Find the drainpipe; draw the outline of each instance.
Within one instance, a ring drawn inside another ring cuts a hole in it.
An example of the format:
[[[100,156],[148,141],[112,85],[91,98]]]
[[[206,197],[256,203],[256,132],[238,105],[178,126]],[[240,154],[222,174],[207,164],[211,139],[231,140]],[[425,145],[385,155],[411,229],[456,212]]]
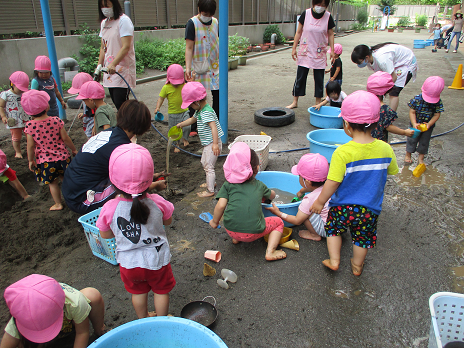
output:
[[[125,13],[132,21],[133,22],[131,14],[131,8],[130,6],[131,4],[129,0],[125,0],[124,3],[124,11]]]
[[[71,71],[77,71],[79,70],[79,66],[77,61],[75,59],[68,57],[58,60],[59,73],[60,77],[64,82],[64,74],[66,70],[66,68],[70,68]]]
[[[275,43],[277,36],[274,32],[271,36],[271,44],[275,44]]]
[[[219,3],[219,39],[220,37],[219,46],[219,74],[220,78],[219,85],[219,104],[220,124],[224,134],[221,138],[222,144],[227,144],[228,140],[228,44],[229,10],[229,0],[221,0]]]

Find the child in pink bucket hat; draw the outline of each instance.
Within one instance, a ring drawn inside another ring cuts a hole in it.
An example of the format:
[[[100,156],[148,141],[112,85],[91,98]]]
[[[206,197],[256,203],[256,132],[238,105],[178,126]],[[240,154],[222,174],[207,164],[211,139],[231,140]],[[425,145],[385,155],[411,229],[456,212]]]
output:
[[[304,223],[307,230],[300,230],[298,235],[302,238],[316,241],[320,241],[322,237],[326,237],[325,228],[325,224],[327,220],[328,212],[328,200],[324,205],[320,214],[311,213],[310,209],[314,202],[319,196],[326,180],[329,169],[329,165],[327,159],[322,155],[315,153],[311,153],[302,156],[297,165],[293,166],[291,171],[293,175],[298,175],[302,188],[297,194],[298,198],[303,197],[296,216],[281,213],[278,207],[273,202],[272,207],[266,208],[271,211],[274,215],[279,216],[285,221],[298,226]],[[309,194],[305,195],[308,191]]]
[[[167,70],[167,77],[165,85],[161,89],[154,113],[156,115],[159,111],[165,99],[168,98],[168,123],[169,129],[186,120],[189,118],[189,112],[188,107],[182,107],[182,90],[185,84],[184,71],[181,65],[177,64],[171,64]],[[186,125],[183,129],[183,134],[182,138],[184,147],[189,146],[188,137],[192,127]],[[177,153],[181,151],[175,146],[174,151]],[[177,141],[172,143],[176,146]]]
[[[381,106],[379,119],[377,127],[370,134],[375,138],[382,140],[388,143],[388,132],[400,135],[412,136],[415,131],[408,129],[402,129],[392,124],[398,117],[396,112],[383,102],[384,96],[394,85],[394,83],[391,75],[385,72],[379,71],[369,76],[367,83],[366,90],[371,93],[375,94],[379,99]]]
[[[104,101],[105,95],[104,87],[98,82],[94,81],[90,81],[85,83],[81,86],[77,100],[83,100],[86,106],[91,109],[95,110],[94,121],[94,125],[92,131],[92,135],[96,135],[102,131],[115,126],[117,122],[116,118],[116,114],[113,108]]]
[[[23,93],[28,90],[29,82],[29,78],[25,72],[17,71],[10,75],[10,89],[0,93],[0,116],[7,129],[9,129],[11,134],[13,147],[15,151],[15,158],[22,158],[21,147],[21,140],[24,129],[27,122],[31,119],[23,110],[20,100]]]
[[[95,110],[88,107],[83,102],[83,112],[78,114],[78,118],[82,120],[83,124],[83,128],[84,132],[89,139],[92,135],[92,131],[94,126],[94,118]],[[90,74],[84,72],[80,72],[73,77],[72,84],[72,88],[68,89],[68,93],[73,94],[78,94],[83,84],[94,80]]]
[[[327,180],[323,187],[322,191],[310,209],[312,213],[320,214],[326,202],[330,199],[328,217],[325,226],[329,259],[324,260],[323,264],[331,270],[338,270],[340,262],[340,254],[342,242],[341,234],[350,229],[353,246],[353,257],[350,262],[353,274],[357,276],[361,275],[367,250],[376,246],[377,221],[382,208],[383,195],[387,176],[399,173],[395,155],[390,145],[372,137],[371,132],[378,124],[380,108],[380,101],[374,94],[364,91],[357,91],[347,96],[341,107],[341,116],[344,120],[344,131],[353,140],[338,147],[333,153]]]
[[[49,342],[57,338],[65,337],[75,330],[74,348],[86,348],[90,336],[89,327],[89,318],[92,323],[96,335],[100,336],[105,332],[104,317],[105,308],[103,299],[99,291],[93,288],[86,288],[79,291],[66,284],[58,282],[54,279],[44,275],[32,274],[8,286],[3,294],[12,317],[6,326],[2,341],[1,348],[14,348],[23,346],[20,342],[29,346],[33,343],[40,344]]]
[[[146,149],[139,145],[131,143],[118,146],[112,153],[109,162],[109,178],[120,194],[103,205],[96,224],[103,238],[115,238],[117,246],[116,251],[116,258],[119,264],[121,278],[127,291],[132,294],[132,303],[139,319],[150,316],[147,307],[148,294],[151,289],[154,293],[154,302],[157,316],[167,316],[169,307],[169,293],[176,284],[172,271],[170,261],[171,257],[169,243],[163,225],[171,224],[174,205],[157,194],[148,194],[149,189],[153,189],[154,165],[150,152]]]
[[[419,125],[425,124],[426,131],[422,131],[417,138],[407,137],[405,161],[407,163],[412,163],[411,154],[417,151],[419,154],[418,163],[423,165],[425,156],[428,152],[428,149],[432,133],[436,123],[444,111],[444,107],[440,95],[444,88],[444,79],[438,76],[431,76],[427,78],[422,86],[422,93],[414,97],[408,104],[410,108],[409,116],[410,120],[410,126],[414,128],[419,128]]]
[[[276,250],[283,233],[284,223],[280,217],[264,217],[261,206],[262,198],[271,199],[275,198],[275,192],[269,188],[255,177],[259,169],[259,157],[245,142],[236,142],[231,148],[223,167],[226,180],[216,196],[218,202],[214,210],[214,215],[210,222],[210,227],[217,228],[220,219],[224,216],[224,226],[233,243],[246,242],[252,242],[264,236],[269,235],[265,258],[270,261],[286,258],[286,253],[281,250]]]
[[[325,73],[329,73],[330,71],[330,78],[328,82],[328,83],[332,81],[338,82],[338,83],[341,87],[342,83],[343,76],[342,67],[342,62],[340,57],[343,51],[343,48],[341,44],[337,43],[335,44],[334,45],[334,53],[335,59],[332,64],[330,69],[326,70]],[[329,47],[328,53],[330,54],[331,53],[331,49]]]
[[[11,186],[19,193],[24,200],[30,197],[24,187],[19,180],[16,175],[16,171],[9,167],[7,163],[7,158],[4,152],[0,149],[0,182],[6,183],[4,182],[8,181]]]

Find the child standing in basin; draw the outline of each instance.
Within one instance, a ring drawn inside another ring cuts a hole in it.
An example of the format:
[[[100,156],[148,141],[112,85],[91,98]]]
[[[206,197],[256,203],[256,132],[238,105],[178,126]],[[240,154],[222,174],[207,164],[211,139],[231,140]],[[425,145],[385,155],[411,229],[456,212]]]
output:
[[[357,91],[347,96],[340,111],[344,121],[344,130],[347,135],[352,137],[352,141],[338,147],[333,153],[328,176],[321,193],[309,210],[314,213],[320,214],[326,202],[330,197],[328,218],[325,228],[327,235],[327,243],[329,258],[323,261],[324,265],[334,271],[339,269],[342,240],[341,234],[350,229],[353,246],[353,257],[350,261],[353,275],[360,276],[363,270],[364,262],[368,249],[375,247],[376,243],[377,223],[381,209],[385,184],[388,175],[399,173],[395,155],[390,145],[372,137],[371,132],[377,126],[380,110],[380,102],[374,94],[364,91]]]
[[[286,258],[286,253],[281,250],[276,250],[283,233],[284,223],[280,217],[264,217],[261,206],[262,198],[271,199],[275,198],[275,192],[269,188],[255,177],[259,169],[259,157],[246,143],[237,142],[232,147],[223,167],[226,180],[216,196],[218,202],[215,208],[213,218],[210,222],[210,227],[217,228],[220,220],[224,214],[224,226],[233,243],[246,242],[252,242],[264,236],[269,235],[265,258],[269,261],[273,261]]]
[[[281,213],[278,207],[273,202],[272,207],[266,209],[271,211],[274,215],[279,216],[285,221],[295,225],[301,225],[303,222],[307,230],[300,230],[299,235],[301,238],[320,241],[322,237],[326,237],[325,226],[328,214],[328,202],[326,202],[320,214],[312,213],[309,209],[320,194],[327,177],[329,166],[327,159],[323,156],[319,154],[311,154],[303,155],[297,165],[292,167],[292,174],[299,175],[299,181],[302,188],[297,194],[299,198],[303,197],[296,216]],[[305,195],[306,192],[311,194]]]

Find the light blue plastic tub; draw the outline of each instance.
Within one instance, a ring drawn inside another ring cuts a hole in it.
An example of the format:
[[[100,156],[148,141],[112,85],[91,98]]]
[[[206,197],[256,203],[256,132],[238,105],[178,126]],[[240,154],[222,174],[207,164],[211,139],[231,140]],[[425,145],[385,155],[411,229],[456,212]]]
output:
[[[434,40],[432,39],[428,39],[424,41],[426,41],[426,46],[430,46],[434,44]]]
[[[341,109],[339,108],[328,106],[322,106],[318,111],[313,107],[308,108],[308,112],[310,113],[310,123],[315,127],[326,129],[327,128],[343,128],[343,120],[341,117],[337,117],[340,115]]]
[[[261,180],[269,189],[275,188],[292,193],[296,196],[297,192],[301,189],[301,185],[299,183],[299,176],[287,172],[271,171],[265,171],[257,173],[256,179]],[[297,214],[300,201],[292,203],[284,204],[276,204],[280,211],[289,215],[295,215]],[[262,203],[262,209],[265,217],[275,216],[269,211],[264,208],[266,207],[271,207],[273,204],[266,204]],[[284,225],[287,227],[295,226],[294,225],[284,221]]]
[[[424,49],[426,46],[426,42],[425,40],[421,40],[421,42],[414,42],[414,44],[413,48],[418,49]]]
[[[331,158],[333,153],[338,146],[349,142],[352,138],[347,135],[343,129],[323,129],[319,130],[315,130],[308,133],[306,137],[310,143],[310,153],[318,153],[322,155],[326,158],[329,163],[331,162]]]
[[[137,320],[124,324],[110,331],[93,342],[88,348],[181,348],[195,348],[199,347],[206,348],[227,348],[226,344],[212,331],[203,325],[187,319],[175,317],[152,317]]]

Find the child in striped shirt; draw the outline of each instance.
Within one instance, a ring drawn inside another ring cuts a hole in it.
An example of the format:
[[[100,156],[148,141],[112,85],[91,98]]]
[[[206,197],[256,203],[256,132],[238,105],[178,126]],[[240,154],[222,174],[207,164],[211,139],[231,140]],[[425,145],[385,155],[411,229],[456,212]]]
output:
[[[215,112],[211,106],[206,101],[206,89],[200,82],[190,82],[185,84],[182,90],[182,106],[183,110],[189,106],[195,110],[194,116],[176,125],[180,128],[197,123],[198,133],[201,143],[204,147],[201,159],[201,162],[206,173],[206,182],[199,187],[206,188],[205,191],[197,193],[199,197],[210,197],[214,195],[215,179],[216,177],[214,167],[222,149],[222,143],[220,137],[224,135]]]

